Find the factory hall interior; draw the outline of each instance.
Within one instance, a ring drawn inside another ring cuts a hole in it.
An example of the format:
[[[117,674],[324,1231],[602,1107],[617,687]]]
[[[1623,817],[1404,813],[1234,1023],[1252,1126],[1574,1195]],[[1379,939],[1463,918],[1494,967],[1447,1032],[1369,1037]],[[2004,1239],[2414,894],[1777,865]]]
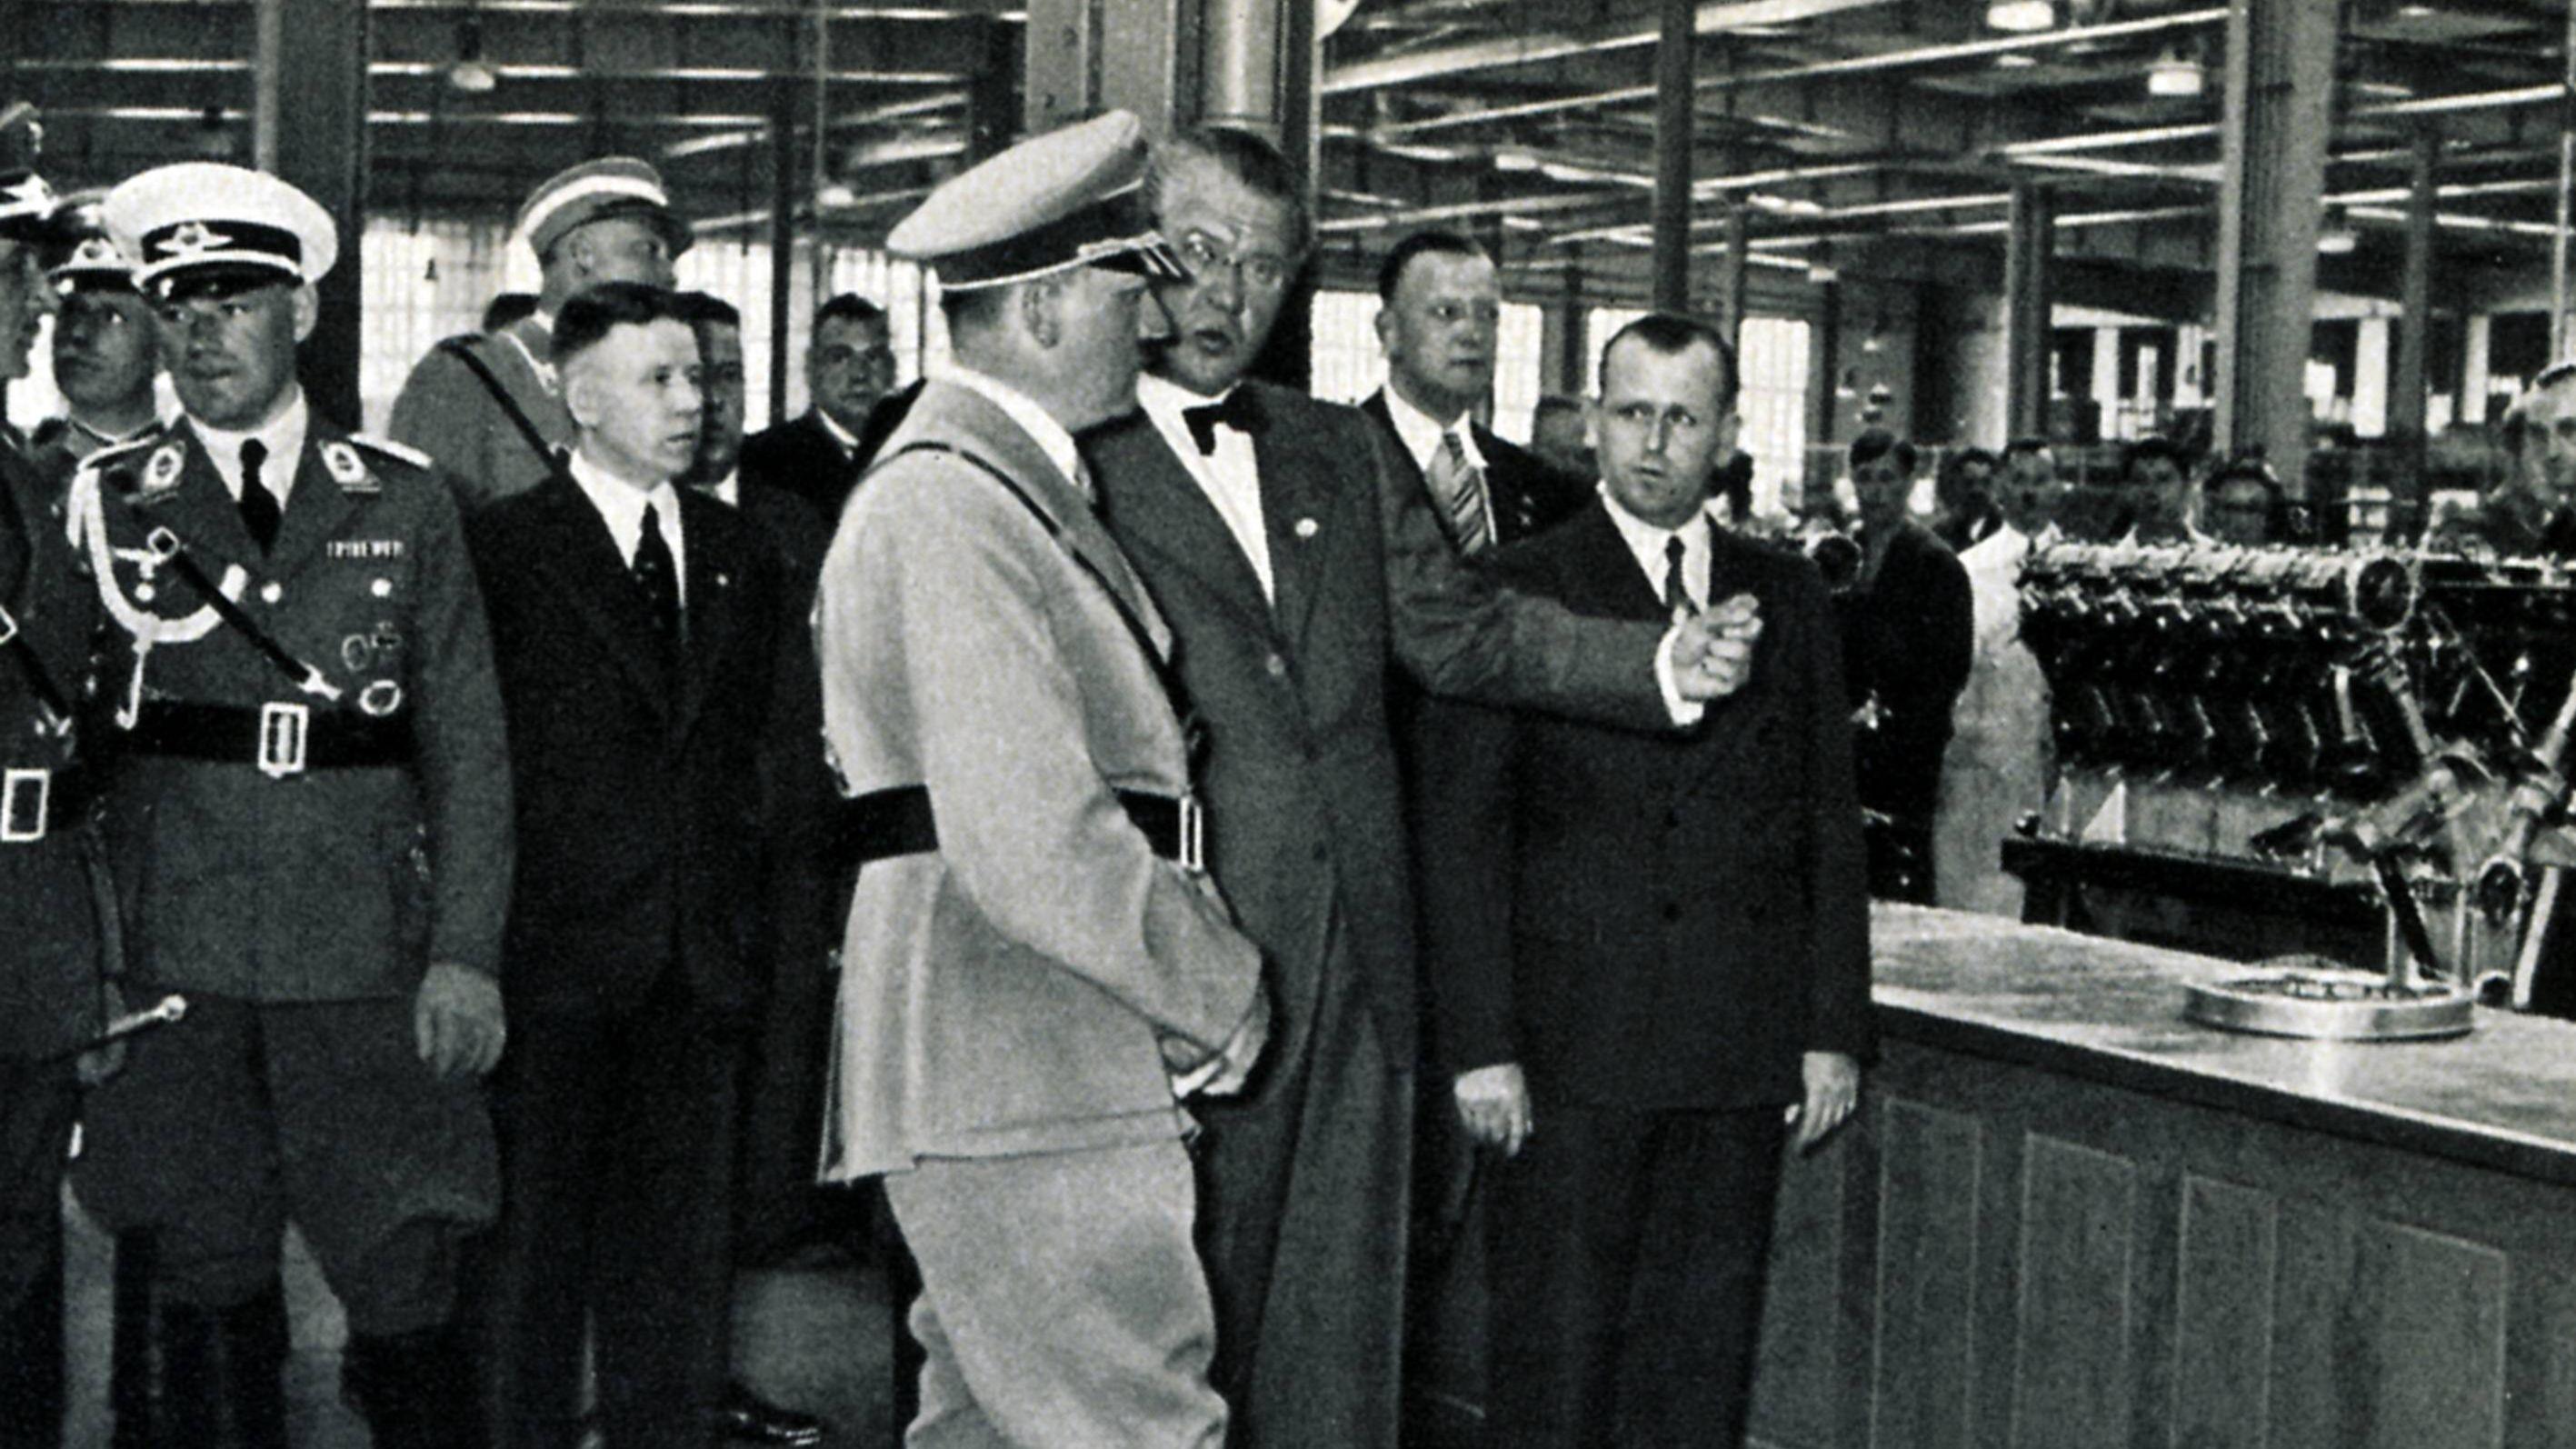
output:
[[[2503,0],[0,0],[0,1449],[1993,1449],[2482,1449],[2576,1441],[2576,2]]]

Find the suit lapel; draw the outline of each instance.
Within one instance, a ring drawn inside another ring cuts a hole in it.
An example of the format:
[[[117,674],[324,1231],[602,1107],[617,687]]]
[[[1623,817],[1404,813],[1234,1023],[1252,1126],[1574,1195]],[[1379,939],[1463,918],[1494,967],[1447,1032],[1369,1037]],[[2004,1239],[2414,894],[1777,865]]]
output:
[[[674,730],[684,737],[701,713],[716,666],[732,646],[739,617],[735,602],[746,561],[736,546],[740,535],[722,525],[735,520],[716,517],[725,507],[687,488],[679,490],[684,549],[685,601],[688,634]]]
[[[1273,577],[1274,609],[1282,633],[1292,644],[1301,643],[1317,602],[1316,570],[1325,548],[1339,537],[1339,528],[1330,540],[1324,536],[1324,519],[1331,496],[1320,484],[1334,472],[1333,460],[1316,457],[1304,436],[1278,423],[1274,406],[1272,423],[1254,441],[1263,513]]]
[[[541,484],[545,505],[534,521],[553,535],[549,545],[536,553],[570,611],[589,627],[619,670],[658,711],[672,708],[672,690],[656,660],[661,651],[631,576],[603,519],[568,476],[558,475]]]
[[[1194,476],[1150,421],[1139,413],[1096,435],[1093,456],[1106,516],[1129,546],[1167,558],[1174,567],[1198,577],[1224,600],[1267,632],[1276,629],[1270,603],[1235,537]]]

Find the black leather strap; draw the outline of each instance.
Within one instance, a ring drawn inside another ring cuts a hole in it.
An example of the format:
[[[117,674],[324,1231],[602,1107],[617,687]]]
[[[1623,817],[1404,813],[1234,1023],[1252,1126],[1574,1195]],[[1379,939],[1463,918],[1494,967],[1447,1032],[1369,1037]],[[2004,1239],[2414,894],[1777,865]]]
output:
[[[856,797],[844,803],[834,837],[835,856],[847,867],[856,868],[880,860],[913,854],[935,853],[939,847],[934,808],[926,786],[916,785],[885,789]],[[1122,789],[1112,792],[1157,857],[1193,865],[1198,847],[1193,838],[1192,808],[1177,797]]]
[[[114,734],[113,747],[129,752],[219,763],[260,764],[265,721],[259,708],[152,700],[140,706],[134,728]],[[406,766],[414,756],[413,734],[407,716],[372,717],[334,709],[311,711],[305,728],[302,762],[304,770]]]
[[[442,340],[437,347],[455,357],[474,375],[515,426],[527,444],[551,473],[563,471],[563,461],[555,447],[548,442],[533,421],[488,366],[472,349],[472,335],[461,335]]]

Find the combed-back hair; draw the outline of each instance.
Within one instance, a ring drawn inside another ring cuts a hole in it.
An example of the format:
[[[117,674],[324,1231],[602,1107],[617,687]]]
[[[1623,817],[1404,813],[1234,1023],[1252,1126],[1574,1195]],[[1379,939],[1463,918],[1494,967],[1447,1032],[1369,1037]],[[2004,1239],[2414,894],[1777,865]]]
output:
[[[1678,314],[1653,312],[1630,321],[1611,336],[1600,354],[1604,372],[1611,354],[1623,341],[1633,340],[1660,356],[1677,356],[1696,346],[1707,346],[1721,358],[1725,378],[1717,404],[1720,414],[1734,413],[1741,387],[1736,352],[1715,327],[1699,319]]]
[[[1855,437],[1849,448],[1849,466],[1854,473],[1883,457],[1891,457],[1902,475],[1912,476],[1917,462],[1916,449],[1910,441],[1884,428],[1872,427]]]
[[[1187,129],[1154,145],[1144,181],[1144,201],[1150,213],[1159,220],[1164,214],[1164,191],[1172,164],[1186,156],[1209,161],[1258,195],[1285,206],[1291,217],[1291,241],[1298,253],[1291,261],[1302,261],[1313,246],[1312,218],[1307,204],[1305,180],[1293,163],[1267,139],[1248,131],[1216,125]]]
[[[1416,258],[1426,255],[1444,255],[1477,258],[1489,257],[1486,248],[1461,232],[1435,229],[1411,233],[1400,240],[1381,262],[1377,279],[1378,294],[1382,302],[1391,304],[1404,272]]]
[[[825,324],[835,321],[850,321],[885,328],[888,322],[886,313],[879,305],[854,292],[843,292],[830,297],[817,308],[812,325],[818,332]]]
[[[557,317],[553,335],[554,358],[559,367],[600,342],[614,328],[623,325],[644,326],[662,320],[688,322],[676,293],[646,284],[620,281],[596,284],[581,291],[565,302]]]

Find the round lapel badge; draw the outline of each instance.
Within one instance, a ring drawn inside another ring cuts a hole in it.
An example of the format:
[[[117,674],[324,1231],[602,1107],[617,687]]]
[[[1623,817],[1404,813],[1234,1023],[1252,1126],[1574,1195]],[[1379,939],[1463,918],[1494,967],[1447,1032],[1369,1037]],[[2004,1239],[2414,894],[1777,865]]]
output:
[[[389,679],[378,679],[370,683],[361,691],[358,702],[360,710],[371,717],[388,717],[401,707],[403,693],[398,683]]]

